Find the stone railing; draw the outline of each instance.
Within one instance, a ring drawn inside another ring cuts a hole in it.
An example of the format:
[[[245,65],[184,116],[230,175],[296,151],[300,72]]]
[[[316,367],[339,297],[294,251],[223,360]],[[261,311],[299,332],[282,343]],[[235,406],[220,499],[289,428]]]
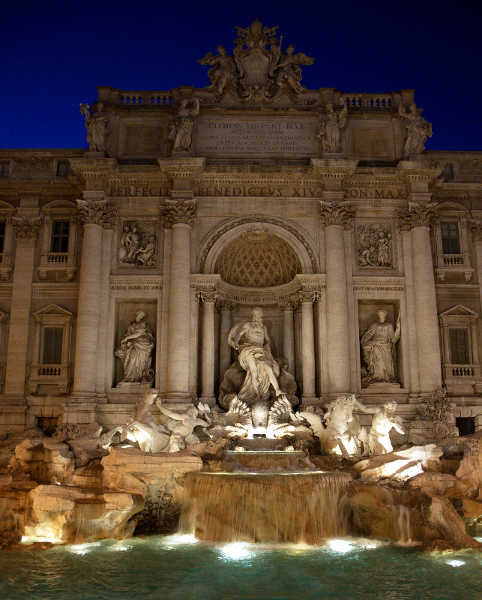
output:
[[[70,379],[70,365],[66,364],[32,364],[30,368],[29,385],[30,392],[35,393],[38,391],[39,386],[45,385],[48,386],[56,386],[58,392],[67,392],[69,387]]]
[[[341,93],[344,99],[346,104],[349,109],[374,110],[391,110],[398,107],[395,101],[394,94],[390,93],[384,94],[372,94],[350,93]]]
[[[442,256],[443,260],[443,264],[446,266],[463,265],[464,263],[464,255],[462,254],[443,254]]]
[[[47,279],[49,271],[65,271],[65,276],[67,280],[73,279],[76,269],[76,253],[63,253],[49,252],[51,253],[41,254],[40,261],[38,268],[38,274],[40,279]]]
[[[99,94],[99,101],[104,102],[121,105],[139,106],[170,105],[172,104],[172,95],[171,91],[147,90],[149,91],[127,91],[106,87],[98,88]]]
[[[463,365],[449,364],[444,364],[444,379],[462,378],[479,379],[480,377],[480,365],[475,365],[467,364]]]

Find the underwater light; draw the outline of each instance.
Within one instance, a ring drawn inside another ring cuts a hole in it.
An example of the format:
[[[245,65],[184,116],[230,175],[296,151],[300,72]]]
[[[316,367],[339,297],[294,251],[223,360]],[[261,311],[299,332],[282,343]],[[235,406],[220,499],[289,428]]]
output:
[[[450,566],[455,567],[453,568],[463,566],[465,563],[465,561],[457,560],[453,559],[451,560],[447,560],[446,563],[447,564]]]
[[[350,551],[354,550],[354,544],[346,540],[340,539],[331,539],[333,540],[328,540],[326,544],[329,549],[335,552],[344,553],[350,552]]]
[[[239,542],[235,542],[226,545],[221,548],[221,552],[222,556],[228,559],[235,560],[240,560],[250,558],[254,553],[245,543]]]

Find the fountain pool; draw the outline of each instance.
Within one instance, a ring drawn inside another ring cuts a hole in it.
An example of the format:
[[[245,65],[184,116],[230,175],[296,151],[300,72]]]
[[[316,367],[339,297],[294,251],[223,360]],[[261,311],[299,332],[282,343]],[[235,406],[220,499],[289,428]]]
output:
[[[5,600],[21,600],[35,598],[43,600],[139,600],[170,599],[195,600],[274,599],[278,600],[331,598],[357,600],[409,600],[422,598],[426,600],[474,600],[482,597],[482,554],[472,551],[428,554],[371,540],[340,538],[327,540],[324,546],[313,547],[296,545],[264,546],[239,543],[219,545],[201,543],[191,536],[174,535],[129,539],[122,541],[107,540],[90,544],[54,547],[44,551],[17,550],[0,553],[0,597]]]

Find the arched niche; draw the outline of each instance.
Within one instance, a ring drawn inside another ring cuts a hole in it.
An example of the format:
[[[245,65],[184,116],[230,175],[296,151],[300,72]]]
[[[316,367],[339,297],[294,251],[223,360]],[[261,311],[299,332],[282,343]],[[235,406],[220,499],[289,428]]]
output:
[[[202,245],[198,263],[199,273],[215,274],[219,258],[225,248],[243,235],[260,233],[273,236],[286,243],[292,250],[299,262],[302,273],[310,274],[318,271],[318,263],[314,252],[305,235],[300,232],[299,228],[276,219],[259,217],[253,217],[234,220],[221,225],[209,234]]]

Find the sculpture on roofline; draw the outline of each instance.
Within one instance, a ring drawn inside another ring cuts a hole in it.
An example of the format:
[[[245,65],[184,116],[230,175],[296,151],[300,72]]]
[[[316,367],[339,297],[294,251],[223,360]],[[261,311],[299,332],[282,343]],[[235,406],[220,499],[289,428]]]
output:
[[[80,113],[85,117],[85,125],[87,133],[87,142],[89,146],[89,150],[92,152],[97,152],[101,153],[105,152],[106,122],[106,118],[100,114],[103,108],[102,102],[97,105],[97,110],[95,114],[91,114],[89,104],[82,103],[84,104],[80,104]]]
[[[199,115],[200,109],[199,99],[195,98],[181,100],[181,105],[177,112],[176,117],[170,126],[169,138],[172,142],[172,153],[186,153],[192,151],[192,137],[194,126],[195,118]]]
[[[400,102],[399,109],[399,115],[402,120],[406,121],[405,125],[406,129],[406,138],[404,146],[404,156],[408,158],[412,155],[421,154],[425,149],[425,145],[427,138],[432,138],[432,125],[421,116],[421,110],[417,109],[416,105],[412,103],[407,112],[404,107]]]
[[[348,109],[342,97],[340,101],[340,109],[336,109],[331,102],[326,105],[326,112],[320,116],[320,127],[318,136],[321,140],[322,148],[324,153],[338,153],[342,151],[341,142],[341,131],[345,128],[347,121],[347,115]]]
[[[289,45],[284,53],[281,47],[282,38],[278,38],[277,27],[264,27],[257,18],[248,28],[236,27],[237,37],[234,41],[235,46],[231,57],[222,46],[218,46],[218,56],[209,53],[199,60],[200,64],[211,67],[208,73],[211,83],[207,90],[215,92],[219,99],[229,90],[245,102],[257,102],[272,101],[285,90],[296,97],[306,90],[301,84],[302,74],[301,66],[313,65],[314,60],[303,53],[294,53],[294,47]]]

